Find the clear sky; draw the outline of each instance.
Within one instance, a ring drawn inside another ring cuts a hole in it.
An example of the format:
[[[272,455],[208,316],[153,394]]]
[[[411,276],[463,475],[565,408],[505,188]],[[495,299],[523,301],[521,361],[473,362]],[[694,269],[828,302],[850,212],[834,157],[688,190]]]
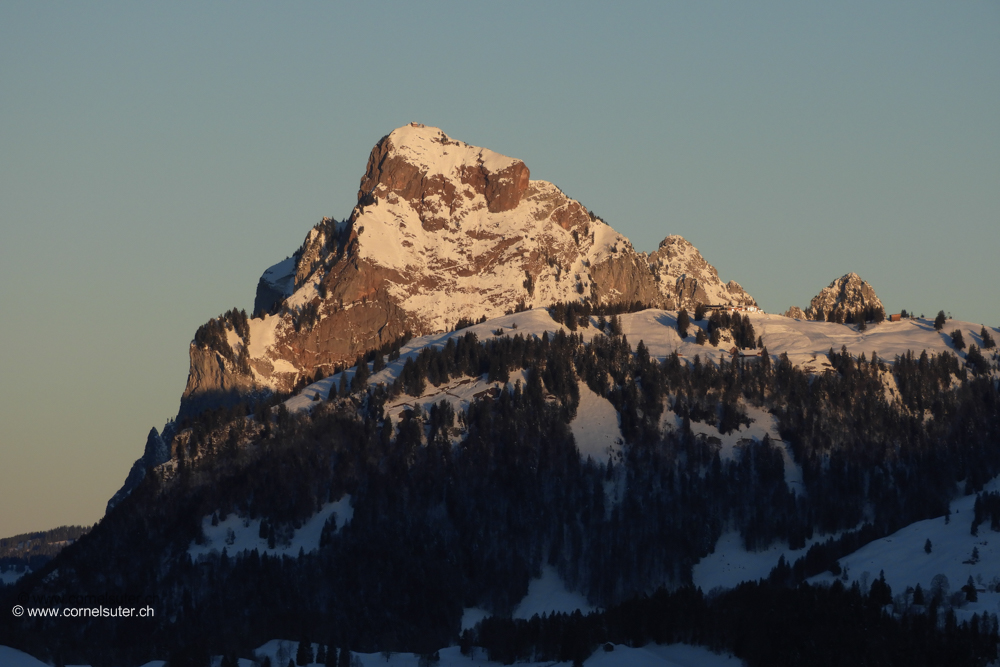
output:
[[[8,0],[0,9],[0,536],[72,523],[94,523],[142,450],[147,431],[175,415],[188,370],[187,347],[198,325],[235,305],[251,310],[257,278],[267,266],[291,254],[322,216],[347,217],[372,145],[393,129],[412,120],[440,127],[455,138],[525,160],[534,178],[552,181],[650,252],[668,234],[681,234],[697,246],[725,280],[735,279],[771,313],[802,305],[832,280],[852,270],[871,282],[887,307],[1000,325],[1000,2],[807,2],[501,3],[63,3]]]

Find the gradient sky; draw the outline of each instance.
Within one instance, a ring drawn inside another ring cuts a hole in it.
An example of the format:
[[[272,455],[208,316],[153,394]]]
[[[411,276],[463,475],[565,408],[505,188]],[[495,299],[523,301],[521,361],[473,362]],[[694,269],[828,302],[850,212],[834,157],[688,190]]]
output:
[[[735,279],[771,313],[802,305],[834,279],[853,270],[872,283],[889,311],[908,310],[1000,325],[1000,6],[997,2],[693,3],[402,3],[64,3],[6,1],[0,10],[0,535],[96,521],[143,447],[147,431],[175,415],[188,370],[187,346],[198,325],[235,305],[250,310],[262,270],[292,253],[322,216],[347,217],[372,145],[410,120],[440,127],[455,138],[525,160],[534,178],[552,181],[649,252],[668,234],[681,234],[697,246],[725,280]]]

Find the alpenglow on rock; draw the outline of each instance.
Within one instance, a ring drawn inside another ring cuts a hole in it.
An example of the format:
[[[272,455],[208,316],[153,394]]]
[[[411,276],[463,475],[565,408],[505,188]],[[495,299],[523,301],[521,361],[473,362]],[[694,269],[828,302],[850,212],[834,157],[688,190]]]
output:
[[[530,179],[529,169],[522,161],[454,140],[439,129],[411,123],[382,138],[374,147],[361,180],[357,204],[346,220],[324,219],[312,229],[293,256],[270,267],[259,280],[253,316],[242,330],[232,317],[219,321],[226,335],[202,336],[190,346],[191,369],[181,405],[181,418],[261,390],[289,390],[302,379],[331,374],[338,365],[351,365],[358,355],[391,343],[406,333],[417,335],[449,330],[462,318],[494,317],[521,307],[543,307],[558,301],[639,302],[668,309],[705,304],[757,305],[736,282],[722,283],[717,272],[690,243],[678,236],[669,236],[649,255],[635,251],[630,241],[550,182]]]
[[[844,322],[851,321],[853,314],[865,314],[867,319],[872,319],[877,311],[884,316],[884,309],[882,304],[871,285],[862,279],[855,273],[849,273],[832,282],[811,300],[809,307],[803,312],[807,319]],[[790,308],[789,313],[794,312]]]

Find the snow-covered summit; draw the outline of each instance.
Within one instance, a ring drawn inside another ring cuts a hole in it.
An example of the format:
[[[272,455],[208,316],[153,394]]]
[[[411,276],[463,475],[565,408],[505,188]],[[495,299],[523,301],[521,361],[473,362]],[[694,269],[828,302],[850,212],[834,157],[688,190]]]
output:
[[[459,176],[471,165],[483,165],[489,172],[498,173],[511,167],[520,161],[500,154],[489,149],[476,147],[450,138],[440,128],[430,127],[417,123],[411,123],[393,131],[387,138],[391,147],[389,154],[403,159],[408,163],[417,167],[423,172],[430,175],[440,174],[448,178]]]

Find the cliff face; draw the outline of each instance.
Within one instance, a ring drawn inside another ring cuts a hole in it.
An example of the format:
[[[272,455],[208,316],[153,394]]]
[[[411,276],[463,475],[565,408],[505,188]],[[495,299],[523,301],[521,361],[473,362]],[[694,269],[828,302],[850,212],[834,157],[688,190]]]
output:
[[[259,280],[253,318],[242,328],[222,319],[227,345],[192,342],[189,380],[182,399],[181,417],[258,390],[290,390],[299,380],[332,373],[337,365],[351,365],[358,355],[392,342],[407,332],[418,335],[451,329],[460,318],[497,317],[520,306],[539,307],[559,301],[590,299],[597,303],[638,301],[665,308],[693,307],[696,302],[754,306],[755,302],[736,282],[725,283],[692,245],[679,236],[668,237],[652,255],[636,252],[628,240],[549,182],[530,180],[528,167],[521,161],[451,139],[438,129],[411,123],[382,138],[373,149],[360,184],[357,204],[346,221],[326,219],[313,228],[295,255],[269,268]]]

